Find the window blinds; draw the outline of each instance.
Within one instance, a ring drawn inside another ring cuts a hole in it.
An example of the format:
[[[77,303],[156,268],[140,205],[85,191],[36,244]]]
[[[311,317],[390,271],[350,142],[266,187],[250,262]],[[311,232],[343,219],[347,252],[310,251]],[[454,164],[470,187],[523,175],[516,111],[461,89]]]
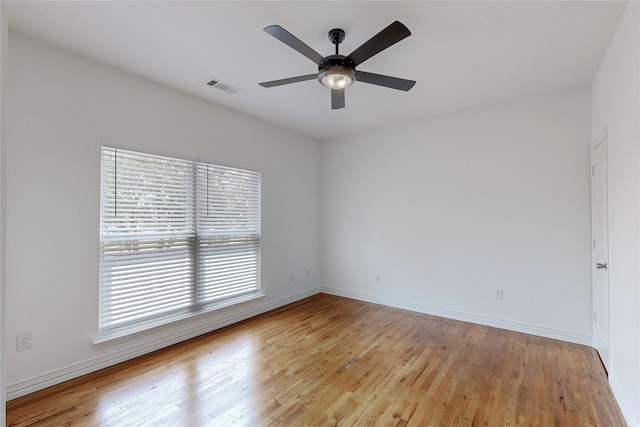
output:
[[[259,291],[260,219],[260,175],[254,172],[111,148],[102,147],[101,203],[101,253],[99,319],[101,333],[134,329],[179,315],[200,310],[213,303]]]
[[[199,285],[198,290],[198,301],[205,304],[219,300],[248,293],[255,291],[255,284],[260,276],[258,268],[260,221],[260,196],[259,177],[256,172],[247,171],[200,163],[198,167],[198,248],[197,269]]]

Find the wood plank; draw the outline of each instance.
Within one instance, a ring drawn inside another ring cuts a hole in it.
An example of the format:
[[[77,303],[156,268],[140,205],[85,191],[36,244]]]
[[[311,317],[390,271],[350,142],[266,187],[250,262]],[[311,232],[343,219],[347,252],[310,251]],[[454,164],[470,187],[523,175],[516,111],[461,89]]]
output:
[[[8,426],[108,425],[113,426],[145,425],[198,426],[248,425],[255,426],[323,425],[358,426],[506,426],[511,425],[624,426],[596,352],[588,347],[322,294],[226,328],[9,402],[6,409]]]

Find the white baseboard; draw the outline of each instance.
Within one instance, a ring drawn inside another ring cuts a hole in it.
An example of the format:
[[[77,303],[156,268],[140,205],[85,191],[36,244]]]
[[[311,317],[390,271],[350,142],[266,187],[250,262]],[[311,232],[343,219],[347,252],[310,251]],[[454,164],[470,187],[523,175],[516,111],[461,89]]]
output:
[[[240,311],[207,324],[183,329],[176,332],[165,334],[149,341],[137,345],[133,345],[118,351],[41,375],[16,383],[8,385],[6,391],[7,400],[14,399],[25,395],[60,383],[116,364],[195,337],[250,318],[320,293],[320,288],[315,288],[285,297],[249,310]]]
[[[583,345],[592,346],[592,337],[588,335],[523,323],[490,317],[471,314],[393,299],[356,292],[327,287],[323,287],[319,290],[323,293],[350,298],[392,307],[399,308],[421,313],[488,326],[550,338],[574,343]]]
[[[621,390],[614,372],[609,377],[609,384],[612,392],[616,400],[624,418],[626,422],[629,427],[640,427],[640,421],[635,413],[632,409],[632,406],[626,398],[625,394]]]

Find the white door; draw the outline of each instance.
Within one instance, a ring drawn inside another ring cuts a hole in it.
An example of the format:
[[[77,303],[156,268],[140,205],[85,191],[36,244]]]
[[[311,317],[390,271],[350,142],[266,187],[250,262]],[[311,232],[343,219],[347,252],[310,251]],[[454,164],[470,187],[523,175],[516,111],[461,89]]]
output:
[[[593,143],[592,150],[592,184],[591,188],[592,204],[592,246],[593,254],[592,258],[593,296],[593,344],[600,356],[606,369],[609,370],[610,335],[609,320],[609,237],[608,180],[608,145],[606,133]]]

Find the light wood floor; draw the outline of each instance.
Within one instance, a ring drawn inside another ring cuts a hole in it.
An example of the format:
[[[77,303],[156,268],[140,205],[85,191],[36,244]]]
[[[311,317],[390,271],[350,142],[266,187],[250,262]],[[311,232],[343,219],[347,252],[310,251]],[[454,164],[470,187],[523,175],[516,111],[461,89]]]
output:
[[[291,426],[624,426],[606,380],[606,376],[595,351],[588,347],[326,295],[319,295],[227,328],[9,402],[7,418],[9,426]]]

